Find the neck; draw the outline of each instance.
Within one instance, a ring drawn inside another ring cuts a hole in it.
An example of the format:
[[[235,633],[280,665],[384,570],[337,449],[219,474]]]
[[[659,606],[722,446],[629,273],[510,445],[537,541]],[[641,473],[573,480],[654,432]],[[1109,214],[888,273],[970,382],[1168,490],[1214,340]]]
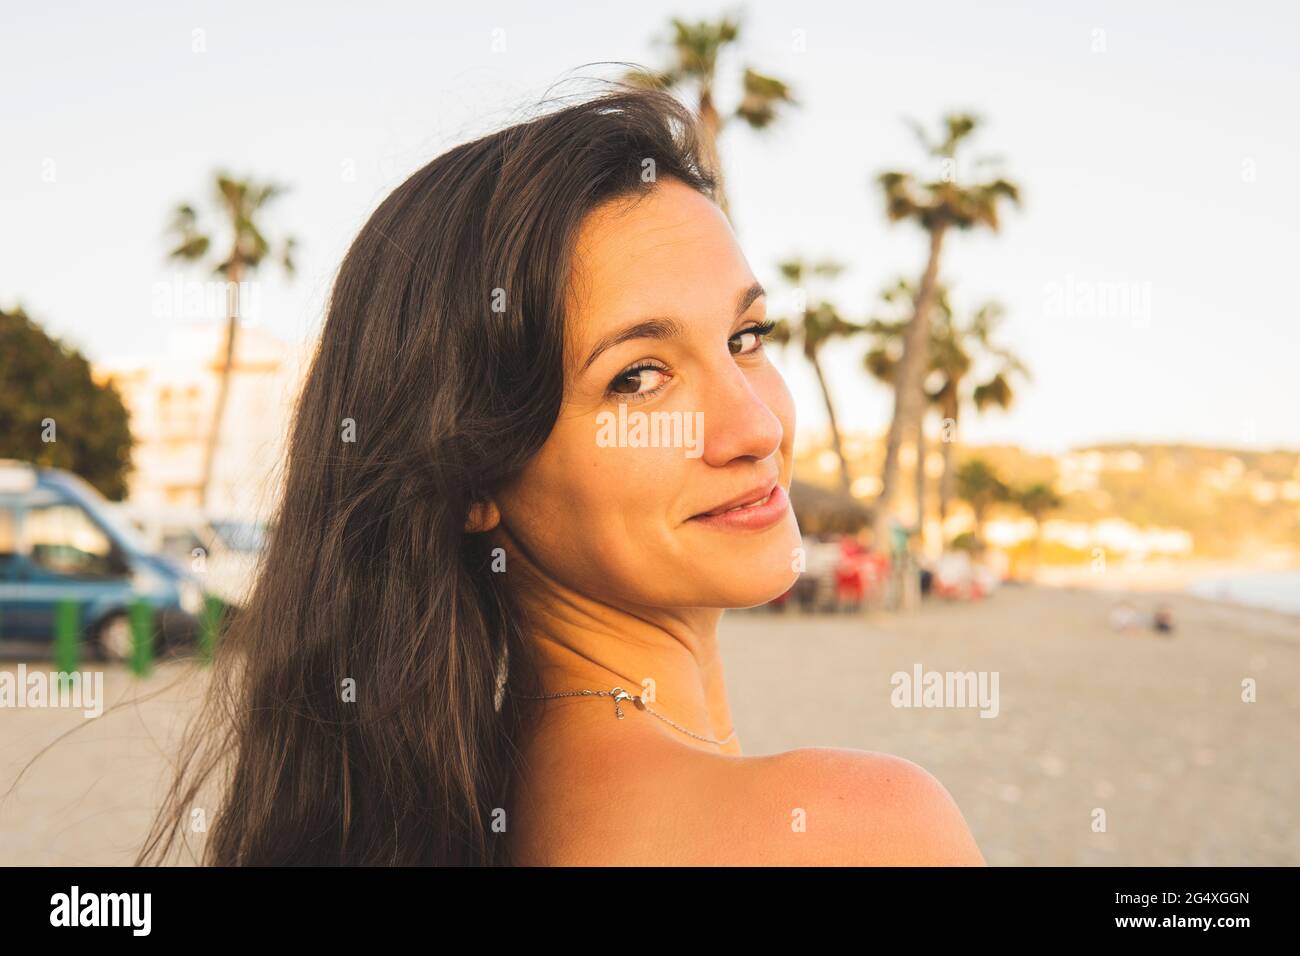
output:
[[[619,606],[590,597],[565,586],[533,569],[518,596],[526,613],[542,695],[579,690],[608,691],[617,686],[643,699],[650,709],[696,734],[721,741],[733,730],[717,640],[717,627],[722,611],[710,608],[654,608]],[[733,736],[724,746],[698,740],[646,714],[636,714],[633,705],[624,702],[625,719],[640,719],[684,744],[713,752],[739,753],[739,743]],[[583,704],[614,720],[614,703],[603,697],[600,702]]]

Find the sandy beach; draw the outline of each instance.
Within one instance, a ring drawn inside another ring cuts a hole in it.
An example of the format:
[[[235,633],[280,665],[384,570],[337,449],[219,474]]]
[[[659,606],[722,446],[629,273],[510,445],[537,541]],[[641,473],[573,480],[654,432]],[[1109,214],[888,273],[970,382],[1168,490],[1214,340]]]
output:
[[[736,725],[746,753],[758,754],[819,745],[895,753],[926,767],[952,792],[991,865],[1300,865],[1300,769],[1294,755],[1300,722],[1300,617],[1228,606],[1180,595],[1140,594],[1133,602],[1146,613],[1162,600],[1174,611],[1175,631],[1167,637],[1146,629],[1117,634],[1108,622],[1115,596],[1096,590],[1008,586],[983,603],[929,603],[915,615],[809,616],[752,611],[727,615],[721,638]],[[0,864],[130,864],[161,790],[170,754],[201,683],[192,678],[170,688],[181,666],[169,663],[142,681],[121,670],[105,671],[107,706],[147,696],[89,721],[73,710],[22,708],[0,713]],[[997,674],[997,716],[982,718],[978,707],[894,707],[891,675],[919,671]],[[1242,702],[1244,679],[1256,683],[1257,701]],[[44,748],[11,792],[18,774]]]
[[[930,604],[918,615],[851,619],[771,619],[751,630],[733,618],[724,637],[733,707],[747,752],[768,752],[815,744],[881,751],[909,758],[936,775],[956,798],[990,865],[1292,865],[1300,863],[1300,771],[1294,758],[1300,712],[1300,617],[1220,605],[1179,595],[1148,595],[1134,603],[1147,612],[1160,600],[1172,607],[1177,630],[1168,638],[1146,631],[1114,633],[1107,619],[1115,597],[1103,591],[1005,588],[983,604]],[[981,718],[976,709],[895,708],[890,701],[890,675],[919,665],[927,671],[998,671],[1001,708],[996,718]],[[1241,681],[1255,678],[1259,702],[1243,704]],[[1094,810],[1105,810],[1106,832],[1093,832]]]

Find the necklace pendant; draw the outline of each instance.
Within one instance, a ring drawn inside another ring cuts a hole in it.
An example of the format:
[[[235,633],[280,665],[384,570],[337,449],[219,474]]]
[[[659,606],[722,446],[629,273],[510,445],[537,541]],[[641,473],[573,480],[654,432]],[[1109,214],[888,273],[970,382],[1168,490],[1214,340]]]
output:
[[[610,692],[614,703],[616,718],[620,720],[624,719],[624,713],[621,707],[621,702],[627,699],[631,699],[631,695],[620,687],[615,687]]]
[[[621,687],[615,687],[610,692],[615,704],[616,717],[621,720],[625,716],[621,706],[623,701],[631,701],[638,710],[645,711],[647,709],[640,696],[634,696]]]

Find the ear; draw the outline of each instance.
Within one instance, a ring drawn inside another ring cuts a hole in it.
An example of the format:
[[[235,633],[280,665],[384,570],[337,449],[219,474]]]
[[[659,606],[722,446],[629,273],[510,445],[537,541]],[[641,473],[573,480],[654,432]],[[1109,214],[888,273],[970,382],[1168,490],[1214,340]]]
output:
[[[464,529],[468,533],[480,533],[489,531],[496,527],[500,520],[500,513],[495,503],[490,499],[472,503],[469,509]]]

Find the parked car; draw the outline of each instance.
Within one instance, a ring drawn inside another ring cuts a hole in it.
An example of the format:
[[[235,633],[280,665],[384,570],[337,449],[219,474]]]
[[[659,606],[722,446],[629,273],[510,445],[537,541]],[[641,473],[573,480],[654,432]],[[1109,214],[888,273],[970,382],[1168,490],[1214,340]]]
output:
[[[205,592],[220,598],[225,605],[237,608],[245,604],[251,588],[268,529],[262,522],[235,518],[221,519],[208,517],[193,509],[154,509],[117,505],[117,509],[124,519],[130,521],[150,550],[170,560],[201,582]]]
[[[127,660],[134,649],[128,610],[134,602],[143,601],[153,610],[156,651],[191,642],[197,634],[206,596],[198,580],[151,550],[93,487],[68,471],[38,467],[24,462],[0,460],[0,640],[9,652],[50,653],[54,645],[56,615],[60,603],[70,600],[79,604],[82,641],[101,659]]]

